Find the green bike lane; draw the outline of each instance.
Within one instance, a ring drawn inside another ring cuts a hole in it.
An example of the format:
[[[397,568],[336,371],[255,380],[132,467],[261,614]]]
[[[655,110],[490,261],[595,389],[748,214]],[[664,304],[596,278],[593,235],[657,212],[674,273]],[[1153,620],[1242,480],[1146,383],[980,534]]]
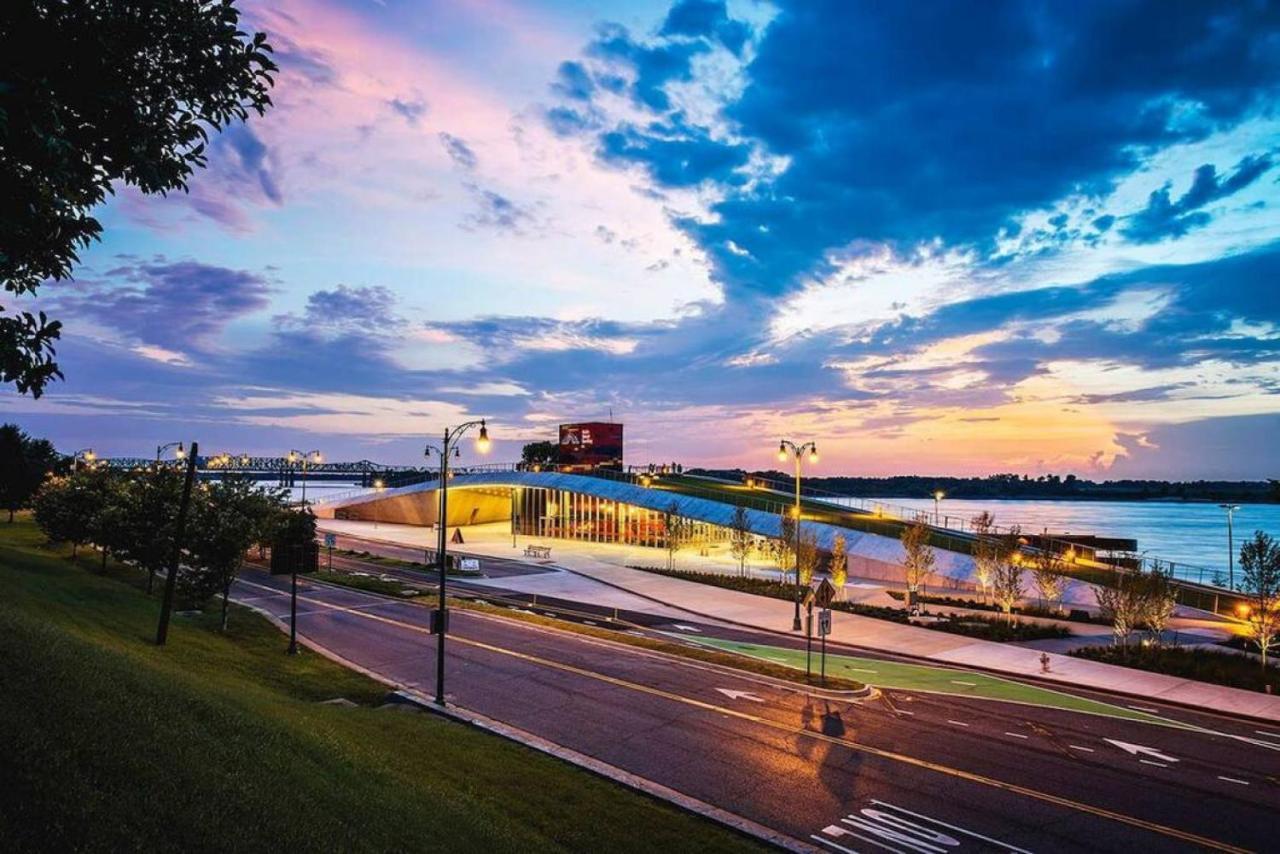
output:
[[[887,690],[910,691],[1020,704],[1100,716],[1193,731],[1201,728],[1164,717],[1047,688],[979,672],[828,652],[826,659],[826,674],[854,680]],[[667,636],[698,645],[804,670],[806,666],[806,652],[802,649],[705,636],[692,637],[688,635],[664,632]],[[813,671],[818,672],[819,652],[816,644],[812,656]]]

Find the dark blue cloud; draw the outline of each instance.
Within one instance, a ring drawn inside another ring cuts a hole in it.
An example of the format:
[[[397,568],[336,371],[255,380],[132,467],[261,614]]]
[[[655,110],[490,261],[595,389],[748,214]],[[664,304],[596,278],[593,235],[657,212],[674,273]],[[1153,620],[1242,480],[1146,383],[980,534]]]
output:
[[[249,190],[247,195],[264,197],[277,205],[283,203],[283,196],[274,172],[269,149],[246,123],[238,123],[230,126],[217,136],[212,145],[213,154],[219,158],[216,168],[224,185],[238,185]]]
[[[449,133],[441,132],[439,137],[446,152],[456,165],[467,171],[474,170],[478,163],[478,159],[474,152],[465,141]]]
[[[710,181],[728,185],[738,185],[746,179],[736,171],[747,163],[751,152],[748,145],[725,143],[712,139],[706,129],[687,124],[681,114],[674,114],[669,122],[654,122],[642,129],[627,124],[600,136],[600,155],[605,161],[624,164],[642,164],[664,187],[687,187]]]
[[[750,27],[743,22],[730,19],[724,0],[680,0],[670,10],[659,32],[660,36],[678,36],[699,37],[717,40],[735,54],[740,53],[751,34]]]
[[[411,125],[416,125],[420,118],[427,112],[428,106],[424,99],[418,98],[406,98],[396,97],[386,102],[392,111],[404,118]]]
[[[566,61],[561,63],[558,69],[556,82],[552,86],[553,91],[573,100],[589,100],[595,90],[595,85],[586,69],[580,62]]]
[[[151,263],[130,263],[112,270],[101,278],[87,278],[69,288],[55,300],[61,312],[85,318],[114,329],[139,342],[179,353],[211,349],[215,339],[231,322],[265,308],[273,288],[264,274],[189,261],[171,262],[161,260]]]
[[[707,251],[716,275],[734,293],[776,294],[795,287],[808,275],[828,273],[829,251],[857,240],[887,242],[905,248],[937,238],[985,252],[1012,218],[1076,193],[1103,194],[1159,147],[1195,140],[1256,114],[1274,93],[1280,74],[1273,47],[1280,33],[1280,8],[1272,4],[1178,4],[1175,12],[1162,0],[1066,4],[921,2],[891,3],[783,2],[745,71],[746,87],[723,111],[742,138],[718,142],[734,156],[745,137],[790,165],[775,180],[743,185],[712,207],[713,220],[680,223]],[[689,76],[692,57],[705,48],[711,6],[682,4],[673,9],[663,35],[640,44],[618,27],[593,44],[592,54],[630,68],[635,103],[660,113],[672,109],[664,87]],[[629,125],[601,131],[601,156],[645,164],[657,185],[686,186],[697,175],[684,167],[686,152],[657,123],[655,132]]]
[[[1212,217],[1200,208],[1210,203],[1234,194],[1253,183],[1273,165],[1269,155],[1249,155],[1237,164],[1232,175],[1225,180],[1219,180],[1214,164],[1204,164],[1197,169],[1190,189],[1175,202],[1171,200],[1169,183],[1150,194],[1147,207],[1129,218],[1122,233],[1135,243],[1152,243],[1167,238],[1179,238],[1196,228],[1206,225]]]

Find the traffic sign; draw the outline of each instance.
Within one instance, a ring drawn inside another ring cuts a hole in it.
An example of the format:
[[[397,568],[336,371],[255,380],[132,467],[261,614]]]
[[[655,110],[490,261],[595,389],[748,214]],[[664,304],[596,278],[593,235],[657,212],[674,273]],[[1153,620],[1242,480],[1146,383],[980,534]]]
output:
[[[823,578],[815,592],[815,600],[819,607],[826,610],[834,600],[836,593],[836,589],[827,578]]]
[[[336,534],[332,533],[325,533],[324,538],[324,545],[328,548],[334,548],[336,545]]]
[[[831,633],[831,611],[828,609],[824,609],[819,612],[818,633],[820,637],[825,637]]]

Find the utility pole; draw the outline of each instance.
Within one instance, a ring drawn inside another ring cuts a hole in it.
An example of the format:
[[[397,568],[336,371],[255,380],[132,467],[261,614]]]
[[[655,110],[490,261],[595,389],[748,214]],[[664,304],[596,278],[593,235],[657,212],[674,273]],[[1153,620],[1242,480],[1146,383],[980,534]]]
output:
[[[799,548],[800,542],[801,496],[801,463],[807,450],[809,463],[816,463],[818,459],[816,443],[812,441],[801,444],[786,439],[780,441],[778,455],[779,460],[786,462],[789,452],[794,455],[794,479],[795,493],[794,516],[794,541],[793,554],[795,561],[795,594],[793,624],[793,631],[800,631],[802,627],[800,607]]]
[[[166,643],[172,605],[181,558],[181,552],[198,454],[198,444],[193,441],[191,447],[175,529],[172,553],[164,590],[160,618],[157,631],[156,644],[161,647]]]
[[[1233,514],[1240,509],[1240,505],[1225,503],[1218,506],[1225,510],[1227,514],[1228,549],[1229,567],[1229,588],[1235,590],[1234,579],[1234,558],[1233,535]]]

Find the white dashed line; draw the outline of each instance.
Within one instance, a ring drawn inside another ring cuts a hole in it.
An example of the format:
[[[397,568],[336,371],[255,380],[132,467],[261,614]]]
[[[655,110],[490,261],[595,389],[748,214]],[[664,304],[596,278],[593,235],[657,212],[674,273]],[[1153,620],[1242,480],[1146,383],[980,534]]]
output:
[[[1218,779],[1223,781],[1246,786],[1250,785],[1249,782],[1242,780],[1234,778],[1223,776],[1218,776],[1217,780]]]
[[[1018,733],[1010,732],[1006,732],[1005,735],[1021,739],[1026,739],[1030,738],[1027,735]]]
[[[1091,748],[1072,744],[1074,745],[1069,745],[1070,748],[1085,752],[1094,752],[1094,749]]]
[[[868,673],[874,674],[878,671],[871,669],[846,667],[846,669],[853,672]]]
[[[1260,730],[1255,730],[1255,733],[1265,736],[1276,738],[1280,738],[1280,733],[1273,732]]]
[[[967,727],[971,726],[967,723],[949,719],[947,722],[954,725],[963,727]]]
[[[593,621],[589,620],[583,620],[584,625],[597,626],[597,623]]]
[[[951,680],[952,685],[953,684],[972,687],[976,687],[977,683],[965,681],[957,680]]]
[[[899,709],[897,714],[912,716],[914,716],[915,713],[911,711]]]
[[[1146,707],[1142,707],[1130,705],[1128,708],[1139,711],[1151,714],[1159,714],[1159,711],[1155,709]]]
[[[1145,759],[1140,759],[1140,763],[1151,765],[1156,767],[1165,768],[1169,767],[1167,764]]]

